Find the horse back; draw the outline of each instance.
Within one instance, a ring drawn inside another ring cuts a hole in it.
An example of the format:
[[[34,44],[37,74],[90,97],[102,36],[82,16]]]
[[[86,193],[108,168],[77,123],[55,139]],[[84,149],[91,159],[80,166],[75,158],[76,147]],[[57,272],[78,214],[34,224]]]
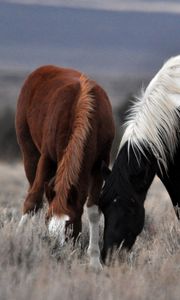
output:
[[[23,129],[23,126],[28,128],[31,134],[33,140],[40,152],[41,152],[43,144],[42,142],[45,132],[47,133],[47,127],[49,127],[52,135],[54,131],[57,131],[57,118],[60,117],[60,123],[62,123],[62,132],[65,132],[66,123],[70,120],[74,100],[79,88],[79,78],[81,74],[77,71],[74,71],[70,69],[65,69],[52,66],[44,66],[32,72],[25,82],[20,93],[17,106],[16,121],[17,132],[19,128]]]
[[[18,101],[17,107],[16,122],[17,136],[19,130],[22,130],[24,126],[29,130],[33,141],[40,153],[46,151],[50,154],[51,158],[56,161],[61,159],[64,150],[67,146],[73,131],[73,122],[75,115],[75,111],[78,99],[81,91],[80,80],[81,73],[75,70],[62,68],[53,66],[43,66],[32,72],[23,85]],[[92,87],[91,93],[94,101],[93,106],[93,116],[91,119],[91,126],[92,128],[86,144],[91,143],[91,147],[96,151],[102,152],[101,146],[109,140],[112,142],[112,138],[114,130],[114,123],[113,123],[111,106],[108,98],[104,90],[97,84],[93,81],[89,80]]]

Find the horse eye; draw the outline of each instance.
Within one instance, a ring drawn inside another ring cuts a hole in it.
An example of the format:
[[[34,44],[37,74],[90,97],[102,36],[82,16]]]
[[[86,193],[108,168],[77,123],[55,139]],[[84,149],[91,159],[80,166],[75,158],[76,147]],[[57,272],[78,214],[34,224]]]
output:
[[[117,198],[116,197],[113,201],[115,204],[117,202]]]

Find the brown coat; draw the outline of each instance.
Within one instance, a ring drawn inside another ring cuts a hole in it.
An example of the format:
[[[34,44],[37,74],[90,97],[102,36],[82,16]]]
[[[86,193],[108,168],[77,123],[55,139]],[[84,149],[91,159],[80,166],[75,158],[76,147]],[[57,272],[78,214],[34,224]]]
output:
[[[16,122],[16,127],[17,137],[22,153],[26,175],[30,185],[27,197],[24,204],[24,213],[38,210],[42,205],[43,196],[45,183],[56,177],[53,184],[54,190],[52,199],[48,199],[49,203],[48,217],[55,215],[69,214],[71,222],[80,224],[80,219],[83,211],[83,207],[88,195],[88,205],[98,204],[99,195],[102,183],[101,168],[102,160],[109,164],[109,156],[112,143],[114,136],[114,125],[111,106],[106,93],[97,83],[89,79],[78,71],[51,66],[43,66],[31,73],[25,82],[22,88],[17,105]]]

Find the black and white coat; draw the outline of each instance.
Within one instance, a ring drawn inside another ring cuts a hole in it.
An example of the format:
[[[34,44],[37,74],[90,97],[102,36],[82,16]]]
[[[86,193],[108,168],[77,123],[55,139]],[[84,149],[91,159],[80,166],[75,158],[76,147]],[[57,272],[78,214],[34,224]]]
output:
[[[105,170],[106,178],[100,201],[101,208],[104,214],[105,219],[104,238],[104,245],[101,258],[105,259],[108,251],[114,247],[119,247],[122,242],[126,248],[131,248],[142,229],[144,224],[144,203],[147,192],[156,174],[157,174],[165,186],[171,198],[174,207],[180,206],[180,102],[180,55],[168,60],[152,80],[146,89],[136,101],[131,110],[126,124],[126,129],[121,141],[117,158],[111,171]]]

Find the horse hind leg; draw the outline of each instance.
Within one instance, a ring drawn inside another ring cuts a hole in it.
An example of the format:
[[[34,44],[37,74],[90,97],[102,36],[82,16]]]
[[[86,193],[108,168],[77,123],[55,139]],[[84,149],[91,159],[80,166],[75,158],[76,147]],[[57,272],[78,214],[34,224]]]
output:
[[[26,122],[22,123],[24,124],[17,124],[16,129],[17,133],[17,137],[22,155],[23,157],[24,168],[27,179],[29,183],[29,190],[30,190],[33,184],[35,178],[36,172],[37,167],[40,155],[40,154],[32,139],[28,126]],[[29,216],[28,214],[23,214],[19,223],[19,224],[18,228],[23,226],[28,222]],[[25,202],[24,205],[25,207]]]
[[[98,271],[102,270],[102,266],[100,261],[100,257],[99,238],[99,225],[100,217],[99,210],[97,205],[94,205],[90,207],[87,207],[87,209],[89,224],[90,236],[89,241],[88,254],[90,258],[90,266],[93,270]]]
[[[52,176],[51,169],[52,171],[51,164],[51,160],[45,155],[41,155],[40,159],[39,159],[36,171],[36,173],[34,181],[32,185],[29,189],[28,194],[24,202],[23,212],[23,216],[22,216],[19,224],[19,228],[23,226],[28,222],[30,213],[31,213],[35,214],[42,206],[43,201],[44,187],[45,182],[50,180]]]
[[[29,187],[28,194],[25,200],[23,210],[23,214],[28,214],[31,212],[35,212],[42,207],[43,196],[44,190],[44,186],[45,182],[50,180],[55,174],[56,168],[54,164],[51,160],[46,152],[42,150],[42,155],[39,151],[33,141],[28,125],[26,121],[21,119],[16,119],[16,128],[18,141],[20,146],[23,158],[24,166],[27,179],[29,183]],[[27,218],[23,215],[22,222],[23,224]]]
[[[29,129],[29,128],[25,121],[22,127],[22,124],[18,130],[18,125],[17,128],[17,136],[19,144],[23,158],[24,167],[26,176],[30,186],[30,189],[33,184],[35,178],[36,172],[37,167],[40,156],[40,154],[37,148],[32,139]]]
[[[99,236],[99,228],[100,214],[98,205],[99,197],[103,180],[102,177],[100,169],[98,169],[93,172],[90,190],[88,199],[87,204],[87,211],[89,223],[90,236],[89,241],[88,254],[90,258],[90,268],[91,266],[94,271],[99,271],[103,268],[102,267],[100,260]]]
[[[39,159],[36,171],[36,173],[34,181],[28,192],[28,194],[24,203],[24,211],[23,209],[24,214],[26,214],[32,212],[34,213],[38,211],[42,206],[45,182],[47,182],[52,178],[52,174],[53,166],[52,162],[48,155],[44,153]]]

